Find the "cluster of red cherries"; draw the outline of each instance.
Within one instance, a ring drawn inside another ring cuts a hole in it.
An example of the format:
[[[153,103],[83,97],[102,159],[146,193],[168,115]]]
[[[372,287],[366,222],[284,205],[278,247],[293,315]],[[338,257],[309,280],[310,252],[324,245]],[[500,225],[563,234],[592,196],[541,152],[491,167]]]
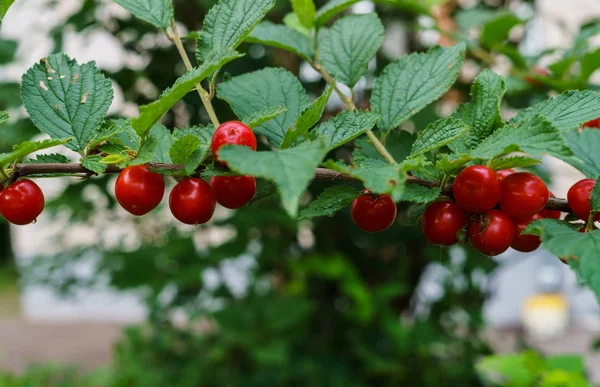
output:
[[[256,190],[256,179],[251,176],[212,176],[209,184],[200,178],[190,177],[180,180],[171,191],[169,199],[169,206],[174,217],[183,223],[193,225],[206,223],[212,218],[217,203],[227,208],[234,209],[242,207],[253,198]],[[131,214],[138,216],[144,215],[156,208],[162,200],[165,190],[165,183],[162,175],[152,171],[142,164],[125,168],[118,176],[115,187],[115,196],[120,205]],[[8,221],[17,225],[25,225],[34,222],[44,209],[44,195],[39,186],[29,179],[21,179],[1,190],[0,195],[0,214]],[[211,150],[216,161],[225,166],[227,165],[217,157],[217,152],[222,146],[230,144],[247,146],[256,151],[256,137],[249,127],[239,121],[229,121],[219,126],[212,137]]]

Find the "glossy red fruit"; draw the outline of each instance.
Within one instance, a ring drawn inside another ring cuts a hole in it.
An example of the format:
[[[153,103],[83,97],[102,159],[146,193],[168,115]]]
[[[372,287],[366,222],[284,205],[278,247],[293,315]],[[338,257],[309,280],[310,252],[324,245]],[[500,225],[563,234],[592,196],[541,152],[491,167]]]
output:
[[[256,181],[254,177],[250,176],[213,176],[210,180],[210,184],[215,198],[218,203],[224,207],[231,209],[236,209],[241,207],[248,203],[253,198],[256,191]]]
[[[206,223],[212,218],[216,206],[216,202],[210,185],[203,180],[198,178],[187,178],[182,180],[172,189],[169,199],[169,205],[172,213],[176,219],[185,224],[194,225]]]
[[[544,209],[543,210],[539,212],[539,214],[542,218],[559,219],[560,219],[561,215],[561,211],[556,210],[552,210]],[[551,198],[555,198],[555,195],[551,192],[549,192],[549,197]]]
[[[18,225],[25,225],[34,222],[42,212],[44,208],[45,201],[43,193],[37,184],[30,180],[26,179],[22,179],[7,187],[0,192],[0,213],[8,222]]]
[[[514,218],[528,218],[542,211],[548,200],[549,194],[547,186],[541,179],[532,173],[524,172],[520,172],[507,176],[502,183],[502,194],[500,200],[500,208],[510,216]]]
[[[115,195],[118,202],[125,210],[134,215],[139,216],[144,215],[156,208],[161,201],[164,195],[165,185],[162,175],[148,170],[146,166],[140,165],[136,166],[130,166],[121,171],[117,179],[115,187]]]
[[[516,172],[512,169],[503,169],[505,170],[500,170],[496,171],[496,174],[500,180],[501,181],[502,181],[508,176],[515,173]]]
[[[591,211],[590,198],[591,192],[595,184],[595,180],[591,179],[583,179],[572,186],[567,193],[567,199],[569,206],[575,215],[581,219],[587,222]],[[600,221],[600,213],[594,216],[594,221]]]
[[[475,215],[477,218],[470,221],[468,227],[468,234],[471,244],[482,253],[489,256],[494,256],[505,252],[511,245],[514,239],[515,231],[515,226],[511,218],[503,212],[498,210],[491,210],[484,214]]]
[[[452,190],[457,204],[462,207],[465,211],[476,213],[488,211],[495,207],[500,198],[501,192],[501,183],[494,171],[487,167],[482,165],[474,165],[466,168],[458,174],[453,184]]]
[[[212,153],[215,159],[220,162],[217,153],[218,149],[223,146],[228,144],[247,146],[254,150],[257,148],[257,143],[255,135],[250,128],[241,122],[237,121],[229,121],[220,125],[214,133],[212,138],[211,147]]]
[[[454,203],[450,202],[436,202],[429,205],[424,212],[421,224],[423,232],[428,241],[436,245],[451,246],[458,242],[457,233],[466,225],[467,221],[466,214],[463,209]]]
[[[514,220],[515,230],[515,235],[511,247],[516,250],[522,252],[531,252],[537,249],[541,244],[541,240],[538,236],[532,235],[523,235],[522,233],[532,221],[542,219],[542,216],[537,214],[529,218]]]
[[[397,210],[396,205],[390,195],[385,194],[379,195],[371,194],[368,190],[364,190],[362,195],[354,200],[351,209],[351,215],[354,223],[363,230],[369,232],[379,232],[384,230],[391,226],[396,218]]]
[[[584,127],[593,128],[600,128],[600,118],[596,118],[598,119],[594,119],[587,122],[583,125]]]

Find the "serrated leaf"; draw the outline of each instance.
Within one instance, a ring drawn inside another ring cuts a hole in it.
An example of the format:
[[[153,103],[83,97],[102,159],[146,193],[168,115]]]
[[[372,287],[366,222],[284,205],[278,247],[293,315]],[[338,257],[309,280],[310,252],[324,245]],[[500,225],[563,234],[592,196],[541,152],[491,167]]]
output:
[[[212,59],[208,59],[200,66],[188,72],[176,80],[174,84],[163,92],[157,101],[140,107],[140,115],[131,121],[131,125],[140,136],[144,136],[151,127],[170,109],[199,83],[227,63],[243,55],[234,51],[228,51],[230,52],[215,54]]]
[[[286,112],[287,108],[279,106],[270,106],[258,112],[253,113],[243,118],[242,122],[252,129],[263,124]]]
[[[358,2],[360,0],[331,0],[325,4],[317,10],[315,18],[315,25],[318,27],[322,26],[339,13],[350,7]]]
[[[347,85],[352,89],[366,72],[368,64],[377,52],[383,41],[384,31],[383,25],[375,13],[357,15],[350,15],[339,20],[330,28],[321,30],[319,37],[318,57],[322,65],[329,74],[336,76],[338,81]]]
[[[63,54],[55,54],[49,56],[29,69],[22,79],[21,96],[26,109],[35,125],[43,132],[54,138],[60,138],[71,137],[73,140],[66,144],[67,147],[80,153],[84,152],[89,142],[95,135],[113,99],[113,92],[110,80],[104,77],[96,67],[94,61],[80,65],[74,60]]]
[[[230,169],[240,174],[264,178],[273,181],[278,187],[285,210],[293,218],[297,216],[299,202],[308,184],[314,177],[315,171],[327,153],[327,147],[324,140],[320,139],[311,143],[305,143],[293,148],[271,152],[256,152],[247,147],[239,146],[226,146],[221,148],[218,153],[220,159],[226,161]]]
[[[466,133],[469,128],[462,120],[453,118],[441,119],[430,124],[418,133],[417,138],[412,147],[411,156],[417,156],[441,147],[448,144],[463,134]]]
[[[0,111],[0,125],[5,123],[9,119],[9,115],[8,112],[4,111]]]
[[[200,164],[205,160],[209,153],[213,134],[215,130],[213,126],[211,125],[206,127],[200,126],[195,126],[183,129],[176,129],[173,135],[174,139],[178,140],[188,135],[194,135],[199,141],[199,145],[195,152],[191,156],[186,164],[186,172],[190,174],[197,169]]]
[[[541,163],[540,159],[533,158],[525,156],[514,156],[510,157],[501,157],[492,159],[488,164],[488,167],[494,170],[500,170],[514,168],[521,168],[533,166]]]
[[[558,157],[570,164],[582,172],[586,177],[595,179],[600,177],[600,152],[597,151],[600,149],[600,130],[596,129],[586,129],[581,132],[573,131],[565,133],[564,137],[567,144],[573,153],[578,158],[568,157]]]
[[[486,69],[479,74],[471,87],[471,101],[467,103],[462,104],[457,111],[452,117],[460,119],[469,126],[469,133],[448,145],[455,153],[466,153],[494,131],[496,122],[500,121],[500,105],[503,97],[506,91],[506,87],[503,78],[490,70]]]
[[[190,134],[181,138],[174,142],[170,149],[169,153],[172,161],[176,164],[186,164],[189,160],[192,155],[200,146],[200,140],[194,135]]]
[[[172,161],[169,153],[174,141],[175,141],[172,134],[168,128],[161,124],[157,123],[152,126],[149,132],[149,136],[156,142],[156,147],[154,155],[152,161],[162,163],[171,163]]]
[[[441,192],[440,188],[430,188],[423,186],[415,184],[407,184],[403,193],[399,201],[405,202],[409,202],[421,204],[425,204],[431,202],[435,200],[440,196]]]
[[[255,27],[245,40],[248,42],[262,44],[283,49],[291,52],[299,56],[308,61],[312,60],[314,53],[314,45],[310,38],[303,34],[284,25],[275,24],[268,21],[264,21]]]
[[[82,166],[91,171],[99,175],[103,174],[107,168],[107,164],[102,163],[103,157],[99,155],[92,155],[84,158],[81,162]]]
[[[313,201],[309,205],[309,206],[300,212],[299,219],[308,219],[321,216],[326,216],[331,217],[338,211],[351,204],[353,200],[357,198],[360,194],[360,192],[349,186],[334,186],[326,189]]]
[[[244,117],[272,106],[280,106],[288,109],[284,113],[269,121],[264,123],[256,128],[256,132],[267,137],[270,143],[276,147],[279,147],[289,127],[295,123],[298,116],[308,102],[308,97],[299,80],[292,73],[280,68],[267,68],[254,72],[240,75],[220,84],[217,89],[218,97],[228,102],[238,117]]]
[[[381,119],[377,126],[384,131],[390,131],[398,126],[428,105],[442,96],[453,85],[459,74],[465,56],[465,45],[461,43],[448,48],[434,47],[426,53],[417,53],[406,55],[386,67],[381,75],[377,78],[373,87],[371,102],[373,111],[381,115]]]
[[[149,163],[153,161],[156,151],[158,144],[157,140],[151,136],[148,136],[141,146],[139,150],[135,159],[131,163],[131,165],[141,165]]]
[[[480,39],[481,44],[486,47],[490,47],[501,44],[505,40],[508,38],[509,33],[512,28],[520,24],[521,20],[515,15],[511,13],[503,13],[488,21],[484,24]]]
[[[510,120],[510,123],[517,124],[529,119],[536,115],[546,117],[559,131],[564,132],[579,128],[587,121],[597,118],[600,110],[600,93],[589,90],[582,91],[568,91],[556,97],[548,99],[520,112],[517,116]]]
[[[160,29],[165,30],[169,27],[171,21],[174,15],[172,0],[113,0],[118,4],[129,11],[138,18],[143,20]]]
[[[69,163],[72,161],[66,156],[61,154],[54,153],[50,154],[38,154],[35,158],[29,159],[22,163],[29,164],[42,164],[65,163]]]
[[[316,8],[314,4],[313,0],[290,0],[291,2],[294,13],[296,14],[303,25],[308,28],[312,28],[314,24],[314,19],[316,12]]]
[[[1,27],[3,19],[10,6],[11,6],[14,1],[15,0],[2,0],[4,1],[0,2],[0,27]]]
[[[100,161],[101,163],[109,165],[110,164],[118,164],[123,163],[127,160],[126,159],[125,157],[119,154],[112,154],[102,158]]]
[[[131,120],[117,119],[113,121],[116,126],[120,127],[122,131],[116,134],[116,138],[122,142],[123,146],[133,149],[136,153],[139,149],[141,142],[141,138],[134,129],[131,124]]]
[[[231,51],[235,50],[240,43],[242,43],[251,31],[263,18],[266,14],[275,4],[275,0],[220,0],[215,6],[210,9],[204,20],[202,29],[197,43],[196,56],[199,62],[208,62],[213,60],[213,53],[218,52]]]
[[[362,111],[358,110],[350,111],[346,110],[322,123],[313,129],[310,133],[312,137],[323,137],[327,138],[328,149],[332,150],[350,141],[373,128],[379,117],[378,115],[368,111]]]
[[[600,211],[600,185],[596,182],[591,192],[590,197],[590,204],[592,213],[596,213],[596,212]]]
[[[19,144],[13,146],[13,150],[10,152],[0,154],[0,166],[6,165],[8,163],[15,161],[17,161],[31,153],[56,146],[66,144],[70,139],[52,139],[40,141],[26,141]]]
[[[436,167],[446,175],[451,174],[461,168],[473,159],[467,154],[453,155],[447,154],[443,154],[436,163]]]
[[[573,154],[567,145],[562,135],[556,127],[544,117],[540,116],[535,116],[528,120],[521,122],[519,126],[508,124],[494,132],[471,151],[470,155],[474,158],[488,159],[520,150],[533,156],[539,156],[545,153],[559,157],[566,158],[571,157]]]
[[[90,142],[87,147],[88,152],[89,152],[95,149],[102,143],[107,141],[112,138],[116,136],[123,131],[122,127],[117,125],[113,122],[108,121],[94,137]]]

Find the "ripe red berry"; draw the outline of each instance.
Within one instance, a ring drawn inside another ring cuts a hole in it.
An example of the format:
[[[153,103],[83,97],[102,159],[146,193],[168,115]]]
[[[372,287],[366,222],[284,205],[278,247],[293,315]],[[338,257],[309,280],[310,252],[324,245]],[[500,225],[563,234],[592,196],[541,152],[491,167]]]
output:
[[[525,234],[524,236],[522,233],[532,221],[537,220],[543,217],[537,214],[529,218],[518,219],[514,221],[515,229],[515,234],[513,242],[510,246],[514,249],[521,252],[531,252],[537,249],[541,244],[541,240],[538,236]]]
[[[463,209],[454,203],[450,202],[436,202],[429,205],[424,212],[421,225],[425,237],[433,244],[445,246],[452,246],[458,242],[457,233],[467,224],[467,218]]]
[[[591,209],[590,200],[591,192],[595,184],[595,180],[591,179],[583,179],[572,186],[567,193],[567,199],[569,206],[575,215],[581,219],[587,222]],[[594,221],[600,221],[600,213],[594,216]]]
[[[515,173],[516,172],[512,169],[502,169],[504,170],[500,170],[496,171],[496,174],[500,180],[501,181],[502,181],[508,176]]]
[[[600,118],[596,118],[598,119],[594,119],[587,122],[583,125],[584,127],[593,128],[600,128]]]
[[[475,213],[488,211],[495,207],[500,198],[501,192],[501,183],[495,172],[486,166],[478,165],[474,165],[466,168],[458,174],[453,184],[452,190],[457,204],[467,211]]]
[[[0,191],[0,214],[8,221],[17,225],[25,225],[34,222],[42,212],[44,208],[45,201],[43,193],[37,184],[30,180],[26,179],[22,179]]]
[[[253,198],[256,191],[256,181],[254,177],[250,176],[213,176],[210,180],[210,184],[216,201],[224,207],[231,209],[236,209],[241,207],[248,203]]]
[[[237,121],[230,121],[222,124],[217,128],[213,135],[211,145],[212,154],[216,160],[220,162],[217,153],[221,146],[230,144],[237,145],[247,146],[256,151],[257,146],[256,137],[250,128],[241,122]]]
[[[134,215],[139,216],[144,215],[156,208],[161,201],[164,195],[165,185],[162,175],[148,170],[146,166],[140,165],[136,166],[130,166],[121,171],[117,179],[115,187],[115,195],[118,202],[125,210]]]
[[[363,230],[369,232],[379,232],[384,230],[392,225],[396,217],[397,210],[396,205],[390,195],[385,194],[379,195],[371,194],[368,190],[364,190],[362,195],[353,201],[351,209],[351,215],[354,223]]]
[[[212,190],[208,183],[198,178],[186,178],[181,181],[172,189],[169,199],[169,205],[172,213],[176,219],[183,223],[193,225],[202,224],[207,222],[211,219],[215,209],[216,203]]]
[[[544,207],[548,201],[549,193],[547,186],[541,179],[532,173],[524,172],[519,172],[506,177],[502,183],[502,194],[500,200],[500,208],[510,216],[514,218],[528,218],[540,212]]]
[[[543,218],[556,219],[560,219],[561,215],[561,211],[556,210],[552,210],[544,209],[538,214]],[[549,197],[551,198],[555,198],[555,195],[551,192],[549,192]]]
[[[478,250],[485,255],[494,256],[502,253],[508,249],[514,240],[515,230],[515,226],[511,218],[503,212],[498,210],[491,210],[484,214],[475,215],[478,217],[470,221],[468,227],[468,234],[471,244]]]

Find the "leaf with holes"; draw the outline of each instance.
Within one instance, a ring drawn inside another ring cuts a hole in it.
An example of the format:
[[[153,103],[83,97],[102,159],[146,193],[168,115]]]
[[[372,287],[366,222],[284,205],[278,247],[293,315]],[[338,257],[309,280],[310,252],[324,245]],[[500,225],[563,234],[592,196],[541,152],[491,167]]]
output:
[[[300,212],[299,219],[308,219],[323,216],[332,216],[340,210],[351,204],[353,200],[357,198],[360,194],[360,192],[349,186],[334,186],[326,189],[314,200],[310,203],[308,207],[304,209]]]
[[[174,15],[173,4],[172,0],[113,0],[118,4],[129,11],[138,18],[143,20],[160,29],[165,30],[168,28]]]
[[[310,134],[313,138],[318,137],[326,137],[329,151],[334,149],[354,139],[374,127],[379,117],[378,115],[368,111],[361,111],[357,110],[351,111],[346,110],[322,123],[313,129]]]
[[[264,21],[255,27],[246,39],[247,42],[256,43],[275,47],[289,51],[301,57],[306,60],[312,60],[314,53],[314,47],[310,38],[297,31],[290,28],[284,25],[275,24],[267,21]]]
[[[54,138],[61,138],[70,137],[73,139],[65,146],[80,153],[84,152],[89,143],[95,136],[113,99],[113,92],[110,80],[104,77],[92,62],[81,65],[63,54],[55,54],[49,56],[29,69],[22,79],[22,85],[21,92],[23,103],[33,122],[40,130]]]
[[[436,149],[448,144],[463,134],[468,130],[468,126],[462,121],[458,119],[451,118],[447,119],[440,119],[430,124],[424,129],[418,133],[417,138],[412,147],[411,156],[417,156]]]

